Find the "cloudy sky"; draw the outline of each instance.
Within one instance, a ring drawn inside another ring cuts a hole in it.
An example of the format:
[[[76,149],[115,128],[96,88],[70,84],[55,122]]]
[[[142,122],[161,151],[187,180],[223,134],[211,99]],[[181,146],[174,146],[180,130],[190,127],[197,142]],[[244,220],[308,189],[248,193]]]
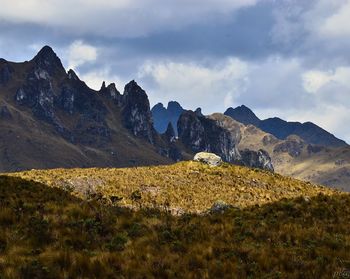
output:
[[[202,107],[204,113],[223,112],[227,107],[245,104],[251,108],[262,118],[276,116],[293,121],[312,121],[350,142],[350,25],[350,0],[129,0],[0,0],[0,57],[15,61],[30,60],[43,45],[52,46],[67,69],[72,67],[93,89],[99,89],[103,80],[116,83],[120,91],[129,80],[134,79],[147,91],[152,105],[158,102],[166,103],[170,100],[177,100],[186,108]]]

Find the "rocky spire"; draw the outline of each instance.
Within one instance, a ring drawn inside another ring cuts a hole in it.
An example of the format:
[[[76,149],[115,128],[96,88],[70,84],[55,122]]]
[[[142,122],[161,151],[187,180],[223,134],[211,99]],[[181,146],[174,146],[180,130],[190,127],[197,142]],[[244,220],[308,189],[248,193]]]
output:
[[[171,122],[169,122],[165,133],[163,134],[165,139],[166,139],[166,141],[170,142],[174,142],[176,138],[176,136],[173,126]]]
[[[106,84],[104,80],[103,83],[102,83],[100,91],[102,91],[106,89]]]
[[[117,101],[119,105],[121,102],[121,97],[122,97],[120,93],[117,89],[115,83],[112,83],[107,86],[107,90],[111,98]]]
[[[70,69],[68,72],[68,78],[72,80],[80,80],[76,73],[75,74],[74,70]]]
[[[147,139],[150,143],[154,144],[154,136],[156,133],[153,127],[152,115],[150,110],[150,106],[147,93],[133,80],[125,86],[124,93],[122,97],[122,101],[123,105],[122,113],[124,126],[130,130],[131,130],[134,135],[140,137]]]
[[[204,116],[202,113],[202,111],[200,107],[199,107],[195,110],[195,114],[200,117]]]
[[[37,67],[47,71],[51,76],[55,74],[65,74],[65,71],[60,59],[59,58],[50,46],[44,46],[33,59],[33,60]]]

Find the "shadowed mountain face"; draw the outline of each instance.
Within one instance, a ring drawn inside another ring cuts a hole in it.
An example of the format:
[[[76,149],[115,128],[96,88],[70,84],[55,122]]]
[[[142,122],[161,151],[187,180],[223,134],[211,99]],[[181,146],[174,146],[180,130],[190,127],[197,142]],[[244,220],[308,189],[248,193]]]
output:
[[[254,112],[247,107],[243,105],[234,109],[232,108],[228,108],[224,114],[228,116],[245,125],[246,125],[250,124],[255,126],[259,126],[260,119],[254,114]]]
[[[347,146],[346,142],[337,138],[333,135],[320,127],[310,122],[303,123],[295,122],[288,122],[276,117],[264,120],[260,120],[250,109],[243,105],[234,109],[230,108],[226,110],[225,115],[229,116],[239,122],[246,125],[250,124],[255,126],[268,133],[269,133],[282,140],[286,139],[289,135],[297,135],[306,142],[311,144],[320,145],[331,147],[342,147]]]
[[[50,47],[46,46],[30,61],[22,63],[15,63],[0,59],[0,171],[11,171],[32,168],[107,166],[121,166],[159,164],[169,163],[180,158],[169,158],[168,154],[174,154],[172,146],[157,133],[153,127],[153,122],[148,98],[144,90],[133,80],[125,86],[124,94],[120,94],[113,83],[107,86],[103,83],[100,91],[91,90],[72,70],[66,72],[60,60]]]
[[[270,156],[267,152],[263,150],[253,151],[248,149],[241,151],[238,150],[238,144],[241,139],[241,135],[239,126],[226,125],[225,120],[220,117],[215,117],[211,116],[207,117],[192,111],[187,111],[182,113],[179,119],[178,124],[179,138],[183,145],[193,152],[205,151],[217,154],[225,161],[240,165],[274,171]],[[222,116],[233,120],[226,116]]]
[[[164,133],[165,132],[167,128],[169,123],[171,123],[173,127],[178,127],[177,126],[177,122],[181,114],[185,111],[181,106],[179,103],[172,101],[170,103],[169,101],[167,108],[164,107],[162,103],[159,103],[154,106],[151,110],[154,122],[154,126],[156,130],[160,133]],[[178,133],[177,128],[175,130],[176,137]]]

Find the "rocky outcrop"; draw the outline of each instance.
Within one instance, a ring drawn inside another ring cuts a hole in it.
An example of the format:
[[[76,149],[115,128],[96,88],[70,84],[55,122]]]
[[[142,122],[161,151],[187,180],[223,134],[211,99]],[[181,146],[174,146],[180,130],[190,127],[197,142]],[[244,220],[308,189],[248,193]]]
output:
[[[161,136],[161,140],[162,141],[158,140],[157,145],[159,145],[158,149],[160,154],[163,156],[167,157],[177,162],[183,159],[181,149],[178,145],[178,141],[175,135],[174,129],[170,121],[167,128],[167,130]]]
[[[121,106],[122,104],[122,97],[121,93],[117,90],[115,83],[108,84],[107,88],[104,81],[103,83],[99,92],[100,92],[100,94],[107,96],[111,99],[113,100],[116,105]]]
[[[198,152],[194,157],[194,161],[196,161],[204,163],[209,165],[210,166],[218,166],[222,164],[222,160],[220,156],[217,156],[217,155],[213,153],[203,152]]]
[[[134,136],[140,137],[145,139],[152,144],[155,142],[155,131],[153,127],[153,122],[148,97],[145,91],[133,80],[125,86],[122,102],[122,113],[123,123],[125,127],[131,131]]]
[[[257,168],[267,170],[272,172],[275,170],[274,169],[271,158],[267,152],[261,149],[259,151],[255,151],[244,149],[246,150],[240,151],[241,157],[241,161],[243,165],[249,167],[253,168]]]
[[[176,136],[173,126],[171,122],[170,121],[165,132],[163,135],[164,138],[167,142],[172,143],[176,141]]]
[[[271,159],[266,151],[260,150],[258,151],[246,150],[241,153],[238,149],[237,146],[241,139],[240,125],[243,125],[222,114],[214,114],[208,117],[201,116],[193,112],[189,111],[181,114],[178,124],[179,138],[183,144],[193,152],[210,152],[219,155],[224,161],[240,165],[273,171]]]
[[[192,111],[185,111],[180,117],[178,123],[179,140],[192,151],[196,153],[205,151],[217,154],[225,161],[230,162],[236,162],[239,158],[239,153],[236,147],[236,138],[227,130],[219,126],[214,120],[198,115]]]
[[[223,213],[227,211],[228,210],[235,208],[235,209],[239,209],[239,207],[236,207],[232,205],[226,203],[226,202],[219,200],[215,202],[214,203],[210,209],[208,211],[209,213],[214,214],[219,213]]]
[[[303,150],[306,145],[305,142],[298,137],[296,136],[289,136],[286,140],[281,143],[277,144],[274,148],[273,152],[276,153],[287,153],[291,156],[295,158],[300,156]]]

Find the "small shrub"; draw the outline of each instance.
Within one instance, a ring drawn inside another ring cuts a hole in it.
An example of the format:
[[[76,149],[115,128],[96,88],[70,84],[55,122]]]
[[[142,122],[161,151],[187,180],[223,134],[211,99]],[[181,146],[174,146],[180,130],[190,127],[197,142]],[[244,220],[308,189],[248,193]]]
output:
[[[110,251],[123,251],[125,248],[126,243],[127,245],[128,240],[127,236],[121,232],[114,237],[113,238],[107,246]]]

